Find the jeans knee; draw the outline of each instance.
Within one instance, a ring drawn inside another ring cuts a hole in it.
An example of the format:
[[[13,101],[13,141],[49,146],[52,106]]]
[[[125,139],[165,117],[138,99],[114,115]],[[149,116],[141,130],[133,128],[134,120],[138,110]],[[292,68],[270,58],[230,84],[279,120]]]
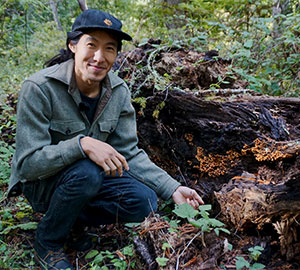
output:
[[[69,170],[66,171],[66,179],[64,182],[65,186],[74,189],[81,192],[82,196],[86,196],[90,197],[97,194],[97,193],[101,187],[103,180],[103,170],[95,163],[88,159],[85,159],[78,161],[69,167]]]
[[[155,212],[157,209],[157,198],[156,194],[153,190],[149,189],[148,189],[143,192],[138,194],[136,200],[138,200],[138,203],[135,204],[136,208],[135,209],[136,212],[134,216],[137,221],[142,221],[146,217],[152,212]]]

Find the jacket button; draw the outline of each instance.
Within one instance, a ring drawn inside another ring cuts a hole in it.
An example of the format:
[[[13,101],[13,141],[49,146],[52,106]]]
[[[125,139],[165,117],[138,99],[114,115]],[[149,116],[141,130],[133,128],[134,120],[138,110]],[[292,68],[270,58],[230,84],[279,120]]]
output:
[[[70,128],[69,130],[68,128],[65,133],[67,134],[65,135],[69,135],[71,132]]]

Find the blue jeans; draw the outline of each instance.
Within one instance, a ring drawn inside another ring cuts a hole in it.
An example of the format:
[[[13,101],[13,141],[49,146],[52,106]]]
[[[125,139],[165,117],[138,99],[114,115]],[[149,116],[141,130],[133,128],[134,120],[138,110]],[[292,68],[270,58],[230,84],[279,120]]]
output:
[[[118,222],[140,222],[151,212],[157,210],[157,197],[154,191],[125,172],[122,177],[116,176],[117,177],[106,176],[102,168],[97,165],[89,159],[82,159],[69,166],[53,177],[43,182],[44,187],[35,188],[45,194],[44,198],[50,198],[46,204],[49,206],[43,218],[38,225],[36,235],[38,243],[46,249],[57,250],[63,246],[74,223],[88,225],[112,224]],[[35,200],[41,203],[40,194],[32,194],[33,190],[32,185],[42,185],[37,181],[24,185],[23,191],[25,195],[34,207]]]

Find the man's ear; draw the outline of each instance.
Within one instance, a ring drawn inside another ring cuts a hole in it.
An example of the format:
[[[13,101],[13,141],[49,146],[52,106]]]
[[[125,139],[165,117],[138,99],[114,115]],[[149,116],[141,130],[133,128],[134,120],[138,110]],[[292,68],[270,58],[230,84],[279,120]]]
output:
[[[76,49],[76,45],[75,45],[71,42],[69,42],[68,46],[70,50],[74,53],[75,53]]]

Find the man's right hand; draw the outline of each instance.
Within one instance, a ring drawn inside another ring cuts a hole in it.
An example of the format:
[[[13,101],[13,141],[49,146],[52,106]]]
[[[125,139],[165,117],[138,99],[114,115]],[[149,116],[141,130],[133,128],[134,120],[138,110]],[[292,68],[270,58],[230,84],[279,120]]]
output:
[[[119,176],[122,176],[123,172],[123,168],[128,171],[129,167],[125,157],[118,152],[111,146],[108,144],[88,136],[80,139],[80,143],[85,154],[94,162],[101,167],[102,167],[106,174],[106,175],[110,175],[115,176],[117,171]]]

